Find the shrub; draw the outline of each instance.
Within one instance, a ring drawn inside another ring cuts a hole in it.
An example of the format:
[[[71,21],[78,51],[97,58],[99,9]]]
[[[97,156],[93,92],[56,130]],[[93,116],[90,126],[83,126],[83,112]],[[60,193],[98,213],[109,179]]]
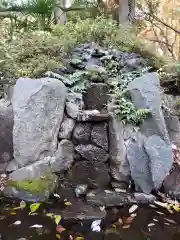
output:
[[[52,32],[42,32],[38,31],[34,32],[31,31],[20,35],[18,34],[15,39],[8,43],[0,43],[0,75],[9,80],[22,76],[39,77],[44,72],[63,65],[63,60],[68,52],[78,44],[93,41],[106,46],[113,46],[123,51],[137,52],[142,54],[146,58],[148,58],[151,64],[156,68],[158,68],[164,64],[164,60],[159,57],[136,36],[132,29],[125,26],[118,26],[116,22],[110,19],[99,17],[95,19],[87,19],[75,22],[69,22],[63,26],[58,25],[53,27]]]

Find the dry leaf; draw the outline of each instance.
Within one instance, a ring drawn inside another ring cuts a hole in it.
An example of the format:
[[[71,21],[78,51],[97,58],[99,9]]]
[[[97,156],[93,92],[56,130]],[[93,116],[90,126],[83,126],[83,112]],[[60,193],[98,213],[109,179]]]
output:
[[[11,212],[10,215],[16,215],[16,212]]]
[[[119,225],[123,225],[123,221],[120,217],[118,220],[118,222],[121,224]]]
[[[129,210],[129,213],[133,213],[135,210],[136,212],[136,210],[138,207],[139,206],[134,204]]]
[[[67,229],[65,229],[65,228],[60,225],[59,224],[56,228],[56,231],[60,233],[60,234]]]
[[[20,225],[21,223],[21,221],[19,220],[15,222],[14,221],[13,225]]]
[[[64,204],[67,206],[71,206],[73,204],[70,202],[65,202]]]
[[[163,215],[164,213],[157,211],[155,212],[159,214],[159,215]]]
[[[41,203],[34,203],[30,205],[30,210],[32,214],[34,212],[40,207]]]
[[[60,239],[60,235],[58,234],[56,234],[56,238]]]
[[[126,229],[130,227],[130,225],[125,225],[121,227],[124,229]]]
[[[154,223],[150,223],[146,226],[151,227],[156,225]]]
[[[44,225],[40,225],[36,224],[30,227],[31,228],[42,228],[43,226]]]
[[[59,215],[55,215],[55,223],[58,225],[62,217]]]

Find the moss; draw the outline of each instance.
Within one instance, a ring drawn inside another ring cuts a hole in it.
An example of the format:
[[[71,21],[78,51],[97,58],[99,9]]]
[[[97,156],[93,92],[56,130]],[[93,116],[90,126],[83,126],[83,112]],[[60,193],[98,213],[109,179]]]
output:
[[[53,174],[49,174],[42,178],[40,178],[29,180],[15,181],[9,180],[7,184],[8,184],[8,186],[14,187],[20,190],[24,190],[28,192],[36,194],[40,194],[46,192],[50,192],[53,187],[54,183],[55,185],[57,181],[57,177]]]

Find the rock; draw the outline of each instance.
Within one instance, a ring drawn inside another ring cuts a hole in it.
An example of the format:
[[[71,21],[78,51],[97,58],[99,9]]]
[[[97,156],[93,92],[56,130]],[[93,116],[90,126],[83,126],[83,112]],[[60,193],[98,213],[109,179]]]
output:
[[[107,162],[107,161],[109,157],[109,155],[102,149],[91,144],[84,145],[80,144],[82,145],[77,145],[75,148],[76,152],[77,152],[85,159],[90,161],[94,161]]]
[[[59,129],[63,118],[64,110],[64,106],[67,93],[66,88],[63,83],[55,79],[45,78],[39,79],[22,78],[18,79],[14,88],[14,93],[13,97],[12,102],[14,113],[13,143],[14,145],[14,157],[20,166],[25,166],[38,160],[42,159],[47,156],[52,156],[56,149],[57,145],[57,138]]]
[[[0,173],[3,173],[5,170],[8,164],[9,163],[10,163],[13,158],[13,139],[12,135],[13,129],[13,112],[12,105],[8,105],[10,104],[4,99],[1,99],[0,102]]]
[[[96,109],[100,111],[104,108],[106,108],[107,104],[108,101],[110,97],[109,92],[108,85],[104,83],[91,83],[87,88],[86,92],[83,94],[83,98],[85,105],[85,109],[91,110]]]
[[[54,209],[51,209],[51,213],[52,213],[55,215],[60,215],[66,221],[72,222],[77,221],[83,221],[89,220],[87,221],[91,222],[95,220],[104,219],[106,215],[106,211],[101,211],[99,208],[91,206],[79,199],[76,199],[71,201],[72,203],[72,205],[67,208],[63,209],[57,208],[59,209],[52,210]]]
[[[88,193],[86,197],[86,202],[95,206],[102,206],[109,207],[120,206],[129,205],[135,203],[146,203],[153,202],[155,199],[156,198],[152,195],[145,195],[141,193],[141,197],[140,198],[140,194],[135,196],[133,193],[119,193],[114,191],[107,190],[103,191],[93,191]]]
[[[171,141],[175,144],[179,145],[180,143],[180,126],[179,117],[179,112],[177,109],[177,97],[170,95],[164,94],[163,97],[163,112],[165,120],[165,121],[169,135]]]
[[[55,160],[51,167],[53,168],[54,172],[61,173],[59,172],[63,172],[71,168],[72,165],[74,160],[74,146],[72,142],[70,140],[64,139],[58,144],[58,148],[55,154]]]
[[[78,185],[77,185],[74,191],[75,191],[76,198],[77,197],[78,197],[86,195],[88,187],[88,185],[86,184],[80,184]]]
[[[83,99],[82,94],[76,93],[69,93],[67,97],[66,104],[66,111],[69,117],[74,118],[72,119],[77,119],[78,116],[81,109],[82,110],[84,107],[84,103],[82,99]]]
[[[90,123],[78,123],[75,128],[73,134],[73,142],[76,144],[84,144],[88,143],[88,142],[90,138],[92,128],[92,124]]]
[[[171,172],[165,179],[163,183],[164,190],[167,195],[168,193],[168,195],[176,200],[180,200],[180,166],[176,165],[174,165]]]
[[[169,138],[163,115],[161,108],[162,103],[162,99],[160,91],[160,84],[157,73],[153,72],[155,73],[149,73],[142,76],[133,80],[133,81],[129,83],[126,90],[130,95],[132,101],[136,108],[141,109],[148,109],[151,111],[151,115],[146,119],[144,121],[142,125],[140,126],[141,132],[147,136],[151,136],[155,134],[161,136],[161,138],[167,142],[169,142]]]
[[[107,166],[102,162],[96,162],[83,161],[79,162],[76,162],[73,166],[71,171],[66,178],[67,179],[69,179],[70,183],[75,186],[79,185],[80,184],[86,185],[91,188],[98,188],[102,189],[106,188],[109,184],[110,180],[110,178]]]
[[[57,176],[51,172],[50,173],[50,169],[51,163],[49,157],[45,160],[39,161],[28,166],[21,168],[13,172],[9,175],[9,178],[7,186],[4,190],[3,194],[7,197],[14,198],[18,198],[27,201],[43,201],[47,200],[52,192],[53,192],[57,185]]]
[[[6,172],[12,172],[18,169],[19,167],[19,166],[16,160],[14,159],[7,165],[6,170]]]
[[[129,143],[127,147],[127,157],[129,162],[131,174],[132,179],[133,179],[136,186],[136,187],[140,187],[140,188],[144,193],[148,194],[152,191],[153,187],[152,177],[151,174],[151,170],[149,164],[149,158],[144,148],[144,142],[148,141],[140,134],[142,133],[137,133],[136,137],[133,138]]]
[[[66,116],[65,116],[62,123],[61,124],[61,125],[58,137],[60,138],[58,139],[70,139],[72,134],[72,132],[74,128],[75,124],[75,120],[71,118],[69,118]]]
[[[153,185],[154,189],[159,189],[162,184],[162,183],[165,178],[169,173],[172,167],[173,162],[172,145],[170,144],[168,144],[164,141],[158,136],[154,135],[155,136],[148,137],[145,142],[144,145],[150,161],[149,165],[150,165],[152,177]]]
[[[77,121],[82,122],[100,122],[107,121],[109,118],[109,114],[107,113],[101,113],[97,110],[83,110],[85,111],[80,111],[77,117]]]
[[[104,123],[97,123],[93,125],[93,128],[91,134],[91,141],[97,145],[98,146],[102,148],[107,152],[108,152],[108,145],[107,128],[107,124],[106,122]]]
[[[121,122],[117,119],[115,117],[111,117],[109,123],[109,148],[110,162],[109,160],[110,169],[112,177],[116,182],[117,185],[119,181],[120,186],[123,182],[127,183],[129,182],[130,172],[129,164],[127,159],[125,143],[123,137],[123,126]]]

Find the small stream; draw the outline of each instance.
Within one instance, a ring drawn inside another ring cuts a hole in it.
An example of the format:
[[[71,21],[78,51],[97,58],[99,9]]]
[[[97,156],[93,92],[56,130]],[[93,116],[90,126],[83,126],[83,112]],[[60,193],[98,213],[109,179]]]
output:
[[[91,227],[92,220],[87,220],[79,221],[73,220],[66,221],[62,218],[59,224],[67,230],[60,233],[56,230],[57,226],[54,220],[47,216],[48,213],[52,213],[56,214],[57,209],[59,210],[57,214],[63,209],[68,211],[74,206],[62,206],[59,202],[41,204],[38,210],[32,215],[29,214],[29,208],[28,204],[24,209],[12,209],[19,206],[20,202],[16,201],[12,202],[8,202],[7,200],[1,200],[0,207],[0,240],[41,240],[39,239],[48,240],[55,240],[59,239],[68,240],[80,240],[84,239],[91,240],[155,240],[180,240],[180,213],[153,205],[153,204],[138,205],[138,208],[134,211],[133,216],[135,216],[132,221],[129,211],[131,206],[123,206],[125,207],[107,209],[107,213],[106,218],[102,220],[101,227],[101,232],[92,232]]]

